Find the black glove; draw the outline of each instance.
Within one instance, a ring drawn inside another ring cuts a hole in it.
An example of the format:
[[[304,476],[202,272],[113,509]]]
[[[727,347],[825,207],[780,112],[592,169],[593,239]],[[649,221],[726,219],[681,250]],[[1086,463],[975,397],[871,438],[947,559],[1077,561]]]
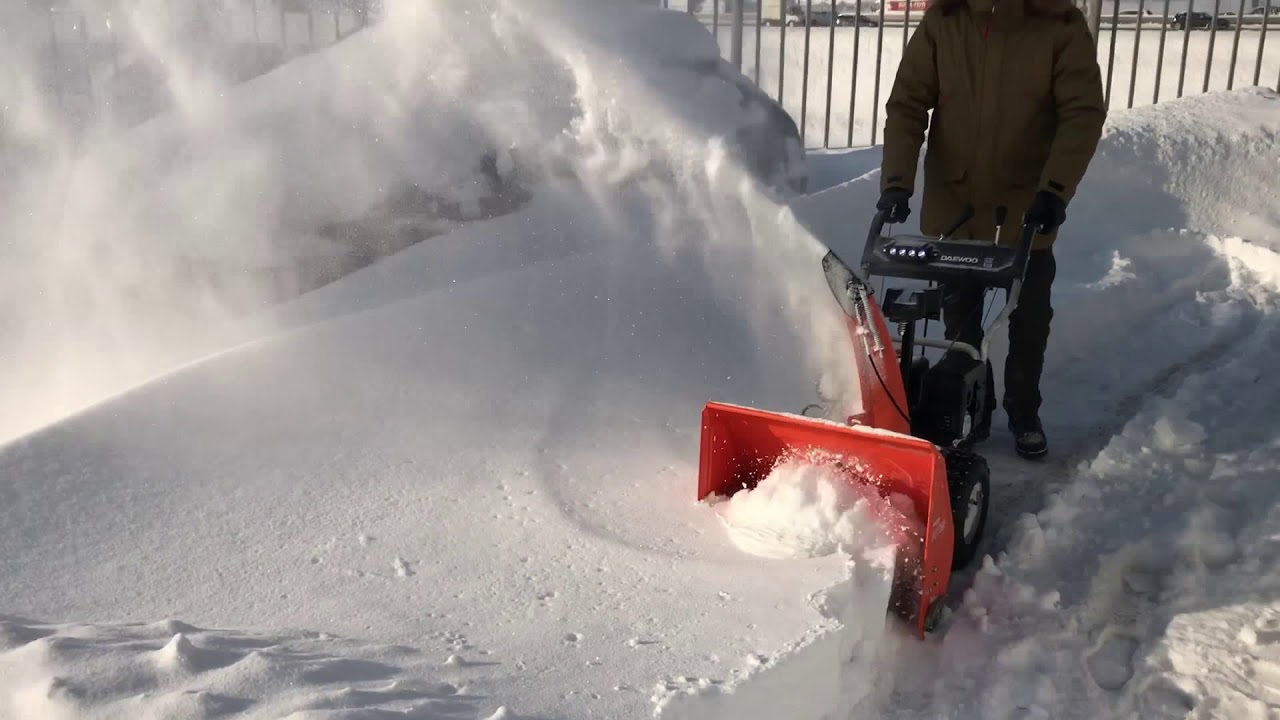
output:
[[[910,216],[910,208],[908,203],[913,191],[899,188],[889,188],[884,190],[876,206],[878,211],[887,211],[886,224],[901,224]]]
[[[1037,192],[1025,216],[1026,223],[1037,228],[1038,234],[1050,234],[1065,222],[1066,215],[1065,211],[1066,205],[1062,198],[1051,192],[1042,190]]]

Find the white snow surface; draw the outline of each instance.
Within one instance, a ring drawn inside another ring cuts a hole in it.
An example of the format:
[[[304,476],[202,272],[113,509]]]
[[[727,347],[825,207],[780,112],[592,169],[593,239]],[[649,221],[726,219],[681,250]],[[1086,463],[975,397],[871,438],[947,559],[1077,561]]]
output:
[[[413,75],[428,58],[483,58],[514,36],[555,60],[573,100],[538,97],[508,117],[517,129],[539,103],[580,114],[559,137],[574,178],[544,176],[527,208],[432,239],[207,342],[220,351],[157,378],[0,448],[0,717],[747,718],[1272,717],[1280,671],[1275,467],[1279,464],[1271,355],[1280,345],[1280,218],[1273,179],[1280,157],[1280,96],[1253,88],[1116,114],[1059,242],[1055,326],[1045,378],[1046,419],[1055,457],[1041,466],[1017,461],[1001,431],[987,444],[996,484],[982,568],[954,576],[954,606],[938,634],[921,643],[885,614],[889,584],[873,532],[861,548],[842,545],[868,526],[841,518],[851,499],[809,475],[809,499],[780,493],[721,504],[694,504],[700,408],[708,398],[793,412],[848,376],[847,338],[818,266],[822,242],[860,241],[876,192],[875,149],[847,155],[849,181],[786,205],[761,190],[718,154],[715,98],[674,106],[646,44],[583,5],[492,2],[412,12],[340,52]],[[799,557],[769,558],[742,551],[721,518],[730,506],[795,540]],[[305,182],[278,189],[303,207],[330,196]],[[400,116],[415,84],[377,96],[388,117]],[[172,158],[174,178],[197,185],[209,166]],[[312,100],[285,90],[279,75],[267,94],[283,107]],[[464,25],[499,38],[489,45],[459,36]]]

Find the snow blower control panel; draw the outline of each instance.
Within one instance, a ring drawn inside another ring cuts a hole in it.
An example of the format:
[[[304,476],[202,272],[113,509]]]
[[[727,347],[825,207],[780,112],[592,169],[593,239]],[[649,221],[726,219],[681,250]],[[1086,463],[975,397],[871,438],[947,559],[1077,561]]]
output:
[[[865,275],[931,281],[960,280],[977,280],[982,286],[1007,289],[1016,281],[1021,280],[1034,235],[1034,228],[1024,225],[1017,247],[998,243],[998,236],[989,240],[951,240],[948,233],[939,238],[913,235],[883,236],[883,214],[878,214],[865,245],[860,264]],[[967,222],[967,216],[957,226]]]

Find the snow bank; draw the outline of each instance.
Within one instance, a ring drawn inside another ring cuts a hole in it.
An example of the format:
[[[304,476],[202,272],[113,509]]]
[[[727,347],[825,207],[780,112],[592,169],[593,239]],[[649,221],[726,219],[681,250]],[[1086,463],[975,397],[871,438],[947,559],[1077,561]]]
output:
[[[565,2],[461,5],[402,3],[381,26],[219,97],[201,96],[194,112],[163,117],[76,164],[62,228],[48,243],[59,290],[79,276],[64,272],[110,241],[123,243],[96,285],[107,312],[121,312],[120,278],[153,279],[147,262],[188,252],[271,260],[279,237],[305,240],[317,223],[375,216],[390,186],[408,183],[466,200],[464,161],[498,147],[498,167],[515,167],[531,197],[507,214],[470,223],[235,327],[214,348],[243,342],[7,444],[0,456],[0,596],[15,625],[66,634],[93,623],[82,654],[31,665],[34,676],[0,676],[0,703],[27,702],[59,682],[87,690],[62,697],[75,714],[109,713],[120,707],[160,710],[194,685],[156,680],[134,653],[115,653],[108,638],[123,625],[172,618],[193,626],[269,634],[284,653],[313,632],[352,638],[341,658],[404,644],[426,659],[394,658],[376,674],[341,671],[276,694],[298,671],[288,663],[248,670],[221,687],[246,713],[275,718],[276,703],[315,710],[338,681],[386,712],[388,677],[458,687],[458,716],[695,716],[716,707],[748,718],[793,705],[778,689],[811,678],[809,704],[786,715],[818,717],[866,699],[874,673],[841,671],[871,665],[888,641],[884,569],[842,554],[771,561],[737,549],[711,508],[693,503],[701,404],[711,398],[795,411],[815,400],[816,387],[850,388],[845,328],[820,270],[821,245],[805,232],[771,187],[737,161],[733,139],[763,114],[712,64],[716,48],[679,13]],[[153,326],[145,314],[125,314],[143,329],[111,335],[133,359],[156,360],[136,344]],[[218,638],[192,634],[165,656],[198,655]],[[42,648],[23,641],[5,661],[21,665]],[[174,640],[140,631],[131,651]],[[207,318],[231,319],[215,291]],[[121,674],[99,684],[102,664]],[[190,356],[202,337],[175,347]],[[323,156],[316,146],[350,150]]]
[[[87,147],[55,123],[51,102],[23,79],[36,49],[17,43],[4,49],[18,78],[4,85],[4,104],[23,111],[7,117],[0,232],[5,237],[0,390],[8,400],[0,420],[0,439],[18,436],[189,361],[271,332],[274,323],[245,323],[242,315],[416,240],[521,207],[539,181],[575,178],[565,201],[606,217],[627,217],[617,189],[627,185],[647,208],[642,234],[673,264],[701,260],[750,323],[757,314],[742,289],[755,287],[761,306],[780,312],[827,290],[810,281],[810,242],[788,230],[788,220],[741,165],[746,161],[775,188],[803,182],[803,160],[776,130],[775,120],[716,59],[716,46],[692,18],[624,3],[510,3],[499,0],[461,5],[391,3],[386,22],[240,86],[230,87],[183,53],[181,28],[169,27],[167,4],[136,0],[119,13],[166,74],[174,109],[121,136],[91,135]],[[822,318],[792,309],[793,325],[814,324],[813,338],[829,337]],[[777,275],[795,279],[781,284],[752,281]]]

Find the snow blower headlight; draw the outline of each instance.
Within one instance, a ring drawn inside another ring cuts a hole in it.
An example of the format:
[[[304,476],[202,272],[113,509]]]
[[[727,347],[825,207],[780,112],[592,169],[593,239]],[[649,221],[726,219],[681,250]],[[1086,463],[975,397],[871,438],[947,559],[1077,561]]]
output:
[[[890,257],[921,261],[927,261],[932,259],[933,255],[931,246],[916,246],[912,247],[891,245],[886,248],[886,252]]]

